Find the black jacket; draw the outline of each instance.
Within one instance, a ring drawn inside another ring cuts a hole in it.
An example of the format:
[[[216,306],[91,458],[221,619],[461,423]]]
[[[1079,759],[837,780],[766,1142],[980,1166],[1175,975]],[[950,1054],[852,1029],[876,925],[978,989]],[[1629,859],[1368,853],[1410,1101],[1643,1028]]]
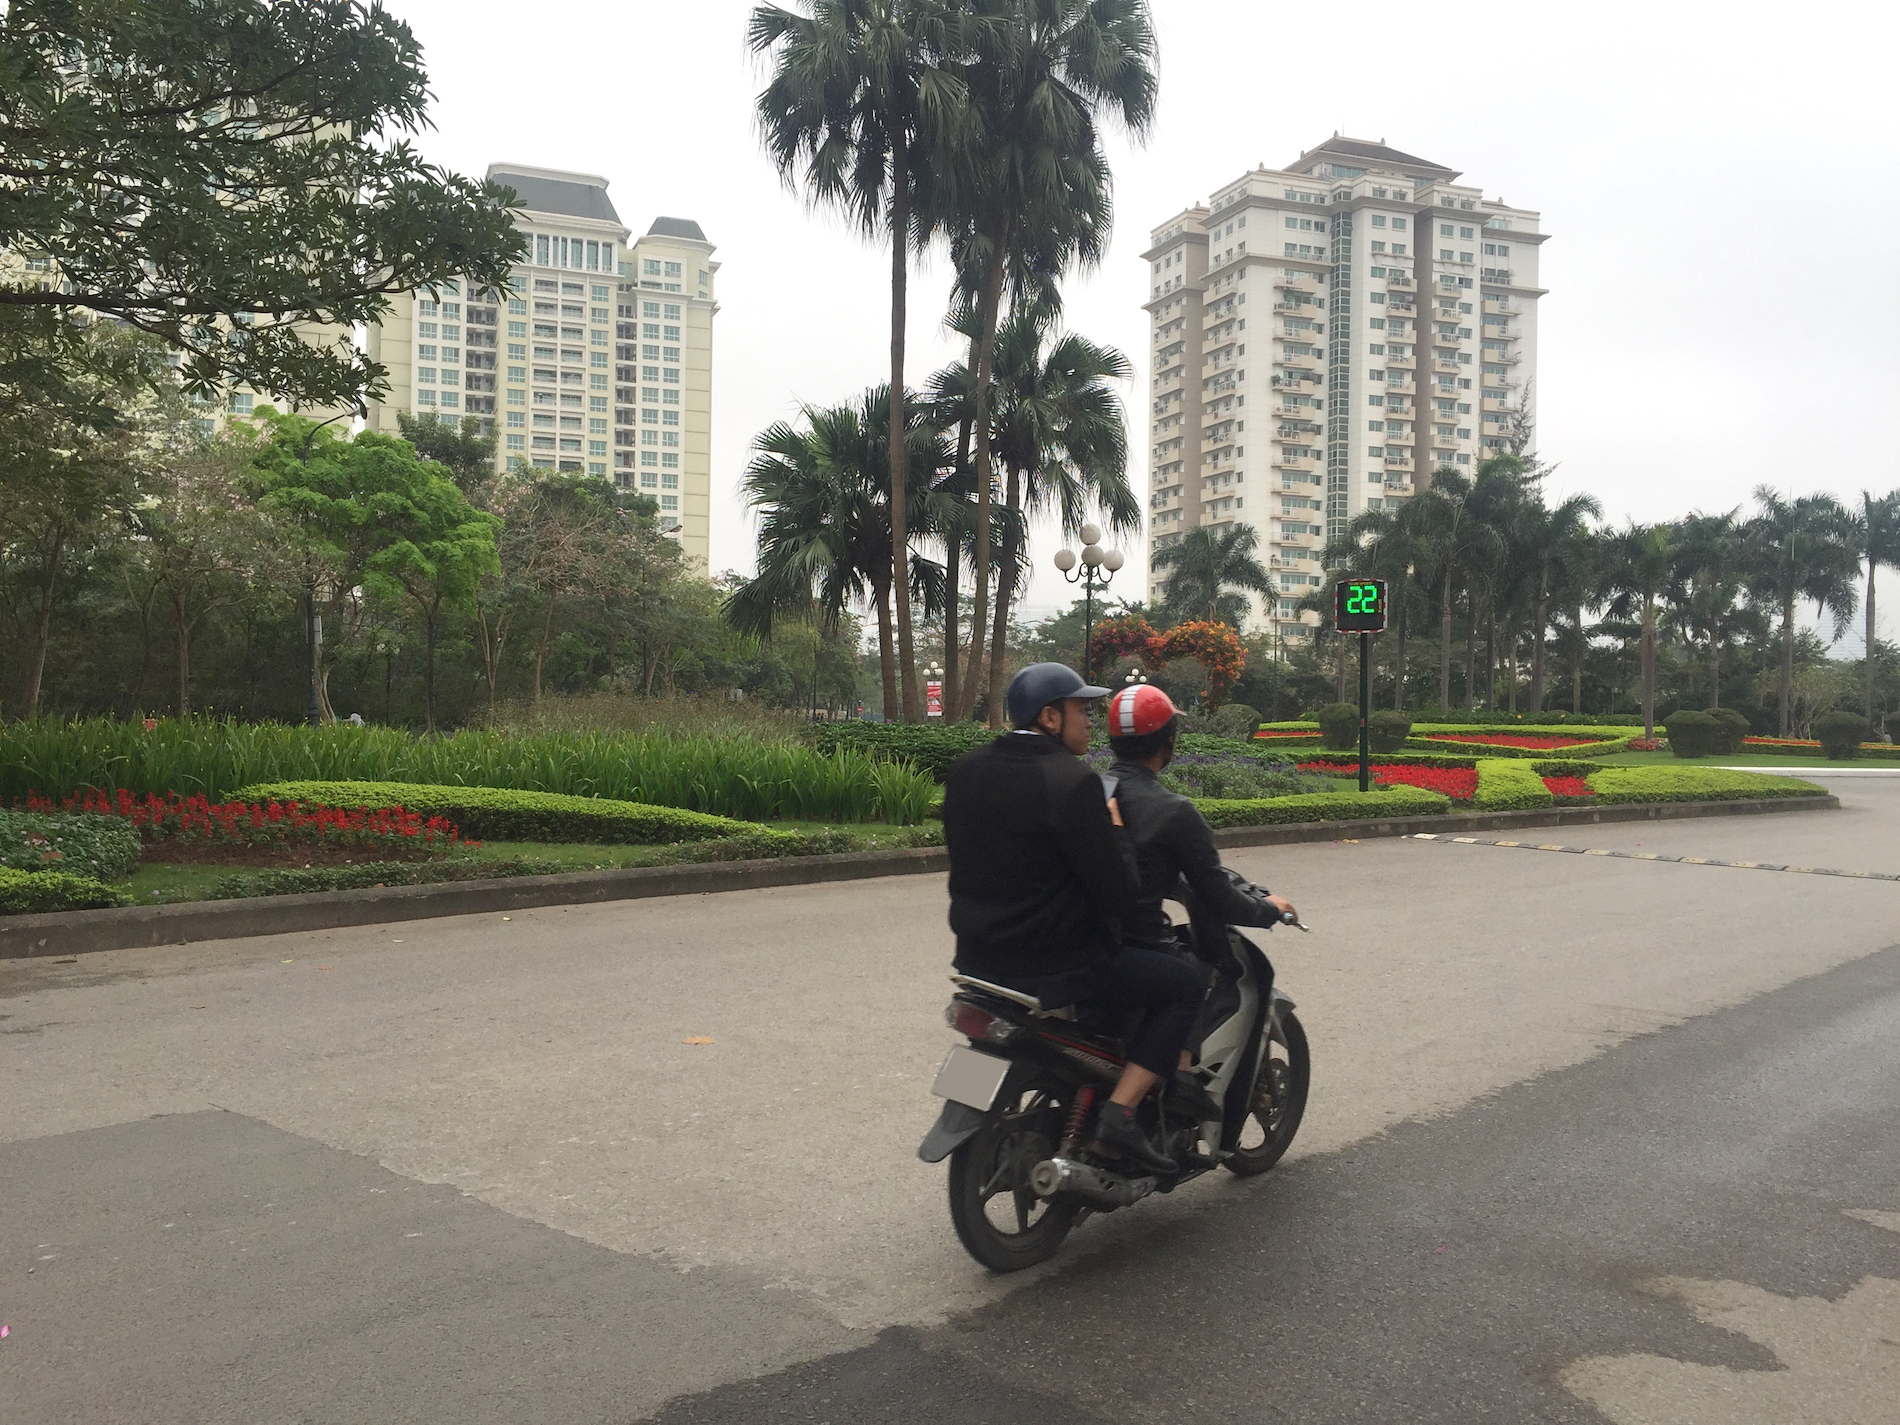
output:
[[[1161,902],[1174,897],[1177,880],[1183,876],[1207,913],[1229,925],[1265,926],[1276,922],[1275,909],[1238,891],[1224,874],[1209,826],[1189,798],[1166,789],[1152,770],[1138,763],[1117,760],[1110,773],[1119,779],[1115,792],[1126,828],[1134,840],[1140,881],[1139,897],[1122,922],[1122,940],[1131,945],[1154,949],[1169,943],[1169,921]]]
[[[1133,846],[1125,829],[1113,827],[1100,777],[1056,740],[1040,733],[1009,733],[956,759],[945,780],[943,824],[950,861],[950,924],[957,937],[956,967],[965,974],[1006,984],[1069,971],[1114,952],[1116,927],[1134,904],[1138,886]]]

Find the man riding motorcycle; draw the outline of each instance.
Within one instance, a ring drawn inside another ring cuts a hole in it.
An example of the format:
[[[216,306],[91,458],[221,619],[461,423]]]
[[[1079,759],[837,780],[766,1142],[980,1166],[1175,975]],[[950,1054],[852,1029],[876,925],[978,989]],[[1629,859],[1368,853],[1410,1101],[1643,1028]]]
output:
[[[1113,1011],[1146,1010],[1126,1049],[1126,1066],[1098,1119],[1094,1149],[1154,1173],[1173,1173],[1177,1165],[1153,1147],[1136,1121],[1134,1108],[1158,1081],[1174,1074],[1206,989],[1202,973],[1172,954],[1120,944],[1119,925],[1138,908],[1142,887],[1134,842],[1102,780],[1079,760],[1088,749],[1090,704],[1109,690],[1090,686],[1064,664],[1044,663],[1023,668],[1010,683],[1007,706],[1014,730],[959,758],[946,776],[943,821],[950,862],[950,923],[957,936],[956,967],[961,973],[1034,996],[1048,1009],[1079,1005]]]
[[[1203,908],[1229,926],[1272,926],[1294,910],[1287,899],[1261,891],[1257,896],[1239,888],[1223,871],[1211,830],[1192,800],[1161,785],[1158,775],[1174,758],[1182,717],[1163,690],[1140,683],[1115,693],[1108,707],[1109,745],[1116,759],[1110,770],[1122,815],[1136,852],[1140,892],[1121,922],[1121,940],[1127,945],[1162,950],[1175,944],[1163,901],[1173,897],[1178,881],[1184,878]]]

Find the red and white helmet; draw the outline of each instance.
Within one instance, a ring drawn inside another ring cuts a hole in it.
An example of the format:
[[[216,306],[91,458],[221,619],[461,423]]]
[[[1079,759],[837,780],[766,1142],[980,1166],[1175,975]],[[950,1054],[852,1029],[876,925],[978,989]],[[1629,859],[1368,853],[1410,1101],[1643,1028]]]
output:
[[[1108,736],[1113,739],[1143,736],[1162,730],[1178,715],[1178,710],[1164,691],[1150,684],[1142,683],[1126,687],[1113,695],[1108,706]]]

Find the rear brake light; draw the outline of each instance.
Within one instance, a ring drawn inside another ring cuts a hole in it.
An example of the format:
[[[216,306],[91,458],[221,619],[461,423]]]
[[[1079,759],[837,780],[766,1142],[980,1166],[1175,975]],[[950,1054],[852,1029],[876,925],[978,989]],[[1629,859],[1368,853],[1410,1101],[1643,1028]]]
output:
[[[996,1042],[1005,1041],[1015,1033],[1017,1027],[974,1005],[954,1000],[945,1010],[945,1020],[949,1026],[973,1040]]]

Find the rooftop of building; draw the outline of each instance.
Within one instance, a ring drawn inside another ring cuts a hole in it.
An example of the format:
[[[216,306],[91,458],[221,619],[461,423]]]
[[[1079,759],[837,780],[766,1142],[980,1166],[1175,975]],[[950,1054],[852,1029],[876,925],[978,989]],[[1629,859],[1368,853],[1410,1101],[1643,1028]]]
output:
[[[647,236],[671,237],[701,242],[708,242],[703,231],[694,220],[663,216],[655,219],[648,231]]]
[[[1306,172],[1324,162],[1342,160],[1385,166],[1421,177],[1456,178],[1458,171],[1387,146],[1382,138],[1377,141],[1354,139],[1335,133],[1332,137],[1306,152],[1283,170],[1289,172]]]
[[[488,179],[513,189],[523,210],[617,223],[621,220],[607,195],[608,180],[600,176],[507,163],[490,164],[487,173]]]

